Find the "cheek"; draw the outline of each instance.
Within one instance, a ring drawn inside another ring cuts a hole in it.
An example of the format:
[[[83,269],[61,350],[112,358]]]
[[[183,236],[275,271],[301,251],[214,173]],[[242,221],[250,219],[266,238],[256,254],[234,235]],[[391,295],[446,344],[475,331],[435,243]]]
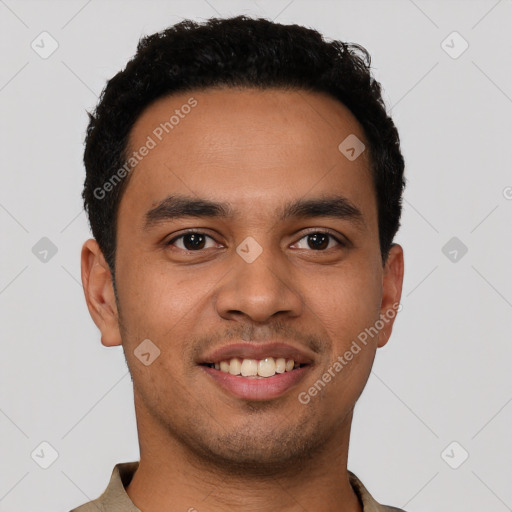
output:
[[[305,301],[323,325],[331,338],[341,345],[339,349],[343,348],[343,344],[348,343],[363,330],[378,321],[382,294],[382,284],[377,272],[370,268],[356,268],[347,266],[338,272],[333,271],[323,276],[318,275],[313,278],[306,278],[308,292],[304,296]]]
[[[205,296],[208,289],[208,283],[192,275],[187,269],[173,270],[168,262],[156,263],[154,257],[141,258],[137,263],[134,258],[127,264],[119,265],[119,297],[122,302],[125,313],[129,314],[129,322],[154,327],[161,325],[167,328],[189,312],[200,305]]]
[[[190,349],[193,345],[194,335],[205,333],[202,321],[205,317],[205,312],[211,311],[211,291],[219,277],[218,273],[193,271],[185,268],[171,270],[168,262],[158,263],[148,261],[144,264],[125,265],[120,274],[120,281],[128,284],[119,291],[120,311],[122,318],[122,337],[126,356],[134,372],[143,372],[150,370],[148,375],[163,374],[161,385],[157,380],[151,385],[164,387],[170,382],[183,381],[190,370]],[[151,340],[161,353],[148,368],[142,368],[136,357],[137,346],[145,339]],[[142,381],[147,381],[148,377],[141,378]]]
[[[183,374],[187,369],[183,364],[183,356],[187,342],[197,326],[196,311],[203,306],[205,291],[209,288],[196,280],[161,271],[156,264],[125,266],[119,276],[121,282],[126,284],[119,291],[120,311],[122,319],[122,335],[125,354],[139,392],[154,392],[158,389],[168,389],[183,380]],[[138,354],[149,352],[152,362],[146,366]],[[151,340],[149,346],[145,340]],[[142,351],[142,342],[146,348]]]
[[[326,387],[324,395],[333,411],[343,411],[357,400],[366,384],[374,361],[378,339],[377,331],[371,329],[379,318],[380,290],[378,281],[365,278],[344,279],[336,285],[333,283],[328,293],[318,293],[315,314],[320,319],[321,327],[331,341],[331,347],[318,373],[321,380],[331,382]]]

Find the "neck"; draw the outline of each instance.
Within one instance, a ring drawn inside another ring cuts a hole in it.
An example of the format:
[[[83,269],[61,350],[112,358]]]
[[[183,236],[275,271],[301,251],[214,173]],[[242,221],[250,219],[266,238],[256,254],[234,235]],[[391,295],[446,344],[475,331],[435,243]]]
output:
[[[322,512],[335,510],[339,512],[362,512],[362,507],[350,484],[347,469],[348,448],[352,415],[346,418],[337,431],[322,448],[306,461],[302,460],[271,473],[256,472],[251,468],[244,469],[225,466],[195,453],[152,418],[138,411],[137,418],[140,447],[140,464],[126,491],[133,503],[144,512],[177,511],[222,512],[231,511],[243,512],[257,510],[265,511],[296,512],[307,510]]]

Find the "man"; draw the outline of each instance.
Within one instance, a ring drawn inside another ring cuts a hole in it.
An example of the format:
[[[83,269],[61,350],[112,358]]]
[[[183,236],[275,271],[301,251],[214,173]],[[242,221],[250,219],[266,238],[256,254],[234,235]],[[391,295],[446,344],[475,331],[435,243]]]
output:
[[[232,19],[212,19],[199,25],[188,20],[141,40],[136,56],[108,83],[88,128],[84,160],[87,174],[83,196],[95,239],[85,242],[82,252],[82,277],[87,304],[105,346],[122,345],[133,382],[141,461],[116,464],[108,488],[97,500],[74,509],[78,512],[100,511],[264,511],[367,512],[400,510],[378,504],[346,465],[353,409],[368,379],[377,348],[387,344],[400,300],[403,276],[403,251],[393,240],[399,226],[404,164],[395,127],[386,113],[379,84],[371,77],[368,53],[358,45],[326,41],[315,31],[294,25],[286,26],[240,16]]]

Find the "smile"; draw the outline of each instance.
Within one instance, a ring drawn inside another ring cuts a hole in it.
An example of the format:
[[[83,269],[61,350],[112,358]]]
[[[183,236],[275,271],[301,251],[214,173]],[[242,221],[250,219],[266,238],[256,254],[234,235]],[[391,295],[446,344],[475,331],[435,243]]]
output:
[[[269,360],[275,358],[265,358],[261,360],[233,358],[228,361],[222,361],[223,370],[220,363],[204,363],[198,366],[203,371],[209,382],[222,392],[232,398],[255,401],[269,401],[283,396],[298,386],[312,368],[312,364],[298,364],[291,359],[285,360],[285,370],[280,373],[283,364],[280,358],[274,360],[274,368]],[[269,376],[259,375],[259,370],[264,374]],[[244,376],[241,372],[250,374]]]
[[[262,359],[254,359],[233,357],[233,358],[214,363],[204,363],[204,365],[209,367],[231,375],[252,378],[267,378],[272,377],[277,374],[282,374],[286,372],[290,372],[305,365],[298,364],[292,359],[287,359],[280,357],[276,358],[272,357],[266,357]]]

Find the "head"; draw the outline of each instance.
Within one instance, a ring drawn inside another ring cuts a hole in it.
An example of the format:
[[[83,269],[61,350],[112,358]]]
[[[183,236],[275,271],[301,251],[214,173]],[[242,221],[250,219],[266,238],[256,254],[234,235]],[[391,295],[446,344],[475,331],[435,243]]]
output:
[[[231,19],[212,19],[202,24],[185,21],[141,40],[135,58],[107,84],[88,126],[84,159],[87,174],[83,196],[95,240],[86,241],[82,253],[82,275],[88,307],[106,346],[123,345],[133,382],[139,423],[213,463],[269,470],[324,448],[336,429],[347,431],[353,408],[368,378],[376,350],[388,341],[400,296],[403,274],[403,250],[393,240],[399,226],[404,165],[397,131],[383,104],[380,86],[370,74],[370,56],[360,45],[325,41],[318,32],[294,25],[289,26],[239,16]],[[267,349],[305,361],[300,379],[280,394],[239,394],[221,387],[208,367],[218,350],[234,345],[222,357],[250,354],[274,340],[288,346]],[[350,361],[340,362],[346,351],[353,351]],[[362,342],[361,332],[372,332]]]

